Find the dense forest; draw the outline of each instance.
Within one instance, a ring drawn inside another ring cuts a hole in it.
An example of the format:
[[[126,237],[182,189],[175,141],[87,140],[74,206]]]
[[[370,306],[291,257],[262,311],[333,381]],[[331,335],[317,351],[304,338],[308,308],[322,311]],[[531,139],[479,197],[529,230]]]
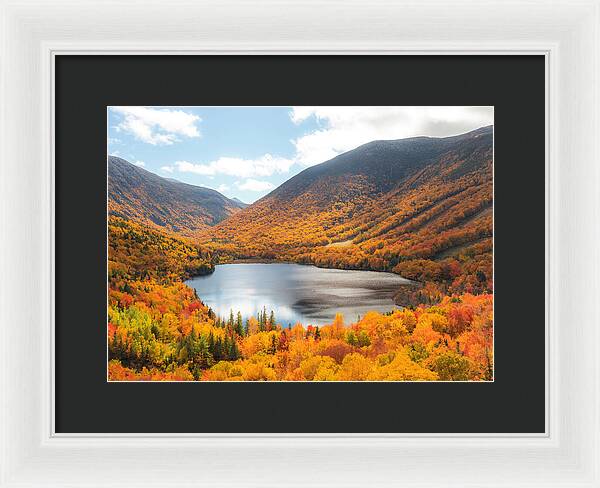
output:
[[[303,171],[248,208],[233,207],[230,199],[192,230],[183,223],[183,232],[155,218],[161,206],[145,197],[126,205],[109,205],[108,375],[110,380],[232,381],[245,380],[324,381],[382,380],[397,381],[488,381],[493,379],[493,200],[492,127],[487,127],[459,136],[440,139],[422,138],[371,143]],[[389,271],[415,281],[398,289],[395,299],[399,307],[387,313],[370,312],[351,324],[338,314],[329,324],[318,328],[309,324],[281,325],[276,310],[266,310],[244,321],[237,310],[218,318],[183,281],[192,276],[211,273],[216,265],[242,259],[295,262],[333,268]],[[172,212],[190,208],[187,201],[168,205]],[[124,192],[126,185],[117,190],[119,202],[133,202]],[[209,214],[194,210],[196,216]],[[152,188],[162,187],[152,180]],[[148,195],[147,189],[135,194]]]
[[[212,272],[215,258],[212,253],[179,239],[112,216],[109,220],[109,241],[108,372],[110,380],[206,380],[390,380],[491,380],[493,373],[493,300],[490,294],[472,295],[468,293],[442,297],[434,306],[421,305],[383,314],[371,311],[354,324],[344,324],[344,318],[338,314],[330,325],[319,327],[297,325],[282,327],[278,322],[274,311],[266,311],[243,322],[240,313],[232,311],[228,317],[217,317],[182,280],[191,275]]]

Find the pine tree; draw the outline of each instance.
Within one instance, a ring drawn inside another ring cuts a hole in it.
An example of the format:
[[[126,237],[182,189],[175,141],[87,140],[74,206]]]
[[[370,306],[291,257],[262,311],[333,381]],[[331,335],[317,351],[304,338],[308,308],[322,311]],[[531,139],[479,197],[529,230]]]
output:
[[[258,317],[259,331],[265,331],[266,329],[266,307],[264,311],[265,312],[259,311],[258,313]]]
[[[236,332],[239,336],[243,336],[244,335],[243,324],[242,316],[240,311],[238,311],[237,316],[236,322],[236,326],[235,328]]]
[[[213,354],[215,361],[219,361],[223,359],[223,357],[222,353],[223,349],[221,339],[217,337],[214,344],[214,352]]]
[[[215,344],[214,340],[214,336],[212,332],[210,332],[208,339],[208,349],[210,353],[214,355],[214,348]]]
[[[274,312],[275,311],[271,310],[269,321],[269,322],[271,329],[274,329],[275,327],[275,317]]]
[[[230,341],[229,348],[229,359],[232,360],[237,360],[239,357],[239,351],[237,345],[237,343],[233,337],[232,337]]]

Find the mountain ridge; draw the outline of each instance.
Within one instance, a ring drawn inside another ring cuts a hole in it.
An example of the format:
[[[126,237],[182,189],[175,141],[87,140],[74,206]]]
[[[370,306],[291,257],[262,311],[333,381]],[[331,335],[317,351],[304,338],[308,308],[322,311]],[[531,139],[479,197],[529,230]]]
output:
[[[416,142],[421,149],[428,143],[431,147],[427,152],[418,154],[417,161],[425,161],[436,157],[453,144],[471,139],[475,139],[483,135],[493,136],[493,125],[482,127],[466,133],[447,137],[440,137],[420,136],[402,139],[376,140],[360,145],[354,149],[338,155],[331,159],[305,169],[293,177],[287,180],[268,194],[264,198],[277,193],[281,188],[299,178],[314,178],[327,169],[336,169],[339,173],[344,170],[348,173],[352,169],[357,170],[356,164],[348,166],[348,160],[357,156],[368,157],[373,150],[393,150],[395,158],[402,157],[392,161],[385,159],[379,163],[397,166],[398,162],[406,163],[411,156],[415,157]],[[406,169],[405,165],[394,168],[396,172],[381,175],[393,182],[399,178],[397,172]],[[399,155],[399,151],[405,151]]]
[[[445,138],[421,137],[387,141],[373,141],[323,163],[308,168],[288,180],[252,205],[229,217],[212,228],[199,234],[200,242],[233,259],[261,258],[287,260],[327,267],[350,269],[368,269],[397,272],[408,278],[426,281],[431,274],[449,273],[440,269],[441,264],[463,260],[469,282],[465,289],[480,292],[491,289],[492,283],[493,127],[487,126],[462,134]],[[427,260],[416,266],[418,260]]]
[[[132,220],[156,228],[180,234],[191,238],[201,230],[216,224],[243,208],[239,203],[226,197],[217,191],[209,188],[201,187],[158,176],[121,158],[110,155],[107,160],[108,172],[108,210],[110,215]]]

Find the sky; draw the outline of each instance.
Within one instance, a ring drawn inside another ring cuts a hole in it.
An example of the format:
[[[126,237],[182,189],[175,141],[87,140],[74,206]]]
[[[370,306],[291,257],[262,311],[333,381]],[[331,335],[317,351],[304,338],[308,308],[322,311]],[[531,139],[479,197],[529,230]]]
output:
[[[173,178],[186,183],[212,188],[231,198],[236,197],[247,203],[252,203],[306,168],[323,162],[373,140],[396,139],[418,136],[442,137],[460,134],[484,126],[493,124],[493,107],[308,107],[191,107],[111,106],[108,110],[108,153],[122,158],[162,177]]]

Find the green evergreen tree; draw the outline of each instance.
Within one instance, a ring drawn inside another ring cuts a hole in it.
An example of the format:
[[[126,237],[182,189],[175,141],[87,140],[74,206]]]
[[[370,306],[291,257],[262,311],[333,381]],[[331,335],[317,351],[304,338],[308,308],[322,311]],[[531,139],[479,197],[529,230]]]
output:
[[[214,354],[213,354],[215,361],[219,361],[223,359],[223,347],[221,339],[217,337],[215,341],[214,348]]]
[[[275,321],[275,315],[273,310],[272,309],[270,315],[269,320],[269,324],[272,330],[273,329],[274,329],[276,324]]]
[[[265,331],[266,329],[266,308],[263,314],[262,310],[258,312],[258,319],[259,331]]]
[[[242,316],[240,311],[238,311],[237,314],[235,329],[236,333],[240,336],[244,336],[243,321]]]
[[[208,348],[210,353],[213,354],[214,352],[214,348],[215,344],[214,340],[214,336],[212,332],[210,332],[208,339]]]
[[[239,357],[239,352],[235,338],[231,337],[229,342],[228,355],[228,359],[231,360],[237,360]]]

